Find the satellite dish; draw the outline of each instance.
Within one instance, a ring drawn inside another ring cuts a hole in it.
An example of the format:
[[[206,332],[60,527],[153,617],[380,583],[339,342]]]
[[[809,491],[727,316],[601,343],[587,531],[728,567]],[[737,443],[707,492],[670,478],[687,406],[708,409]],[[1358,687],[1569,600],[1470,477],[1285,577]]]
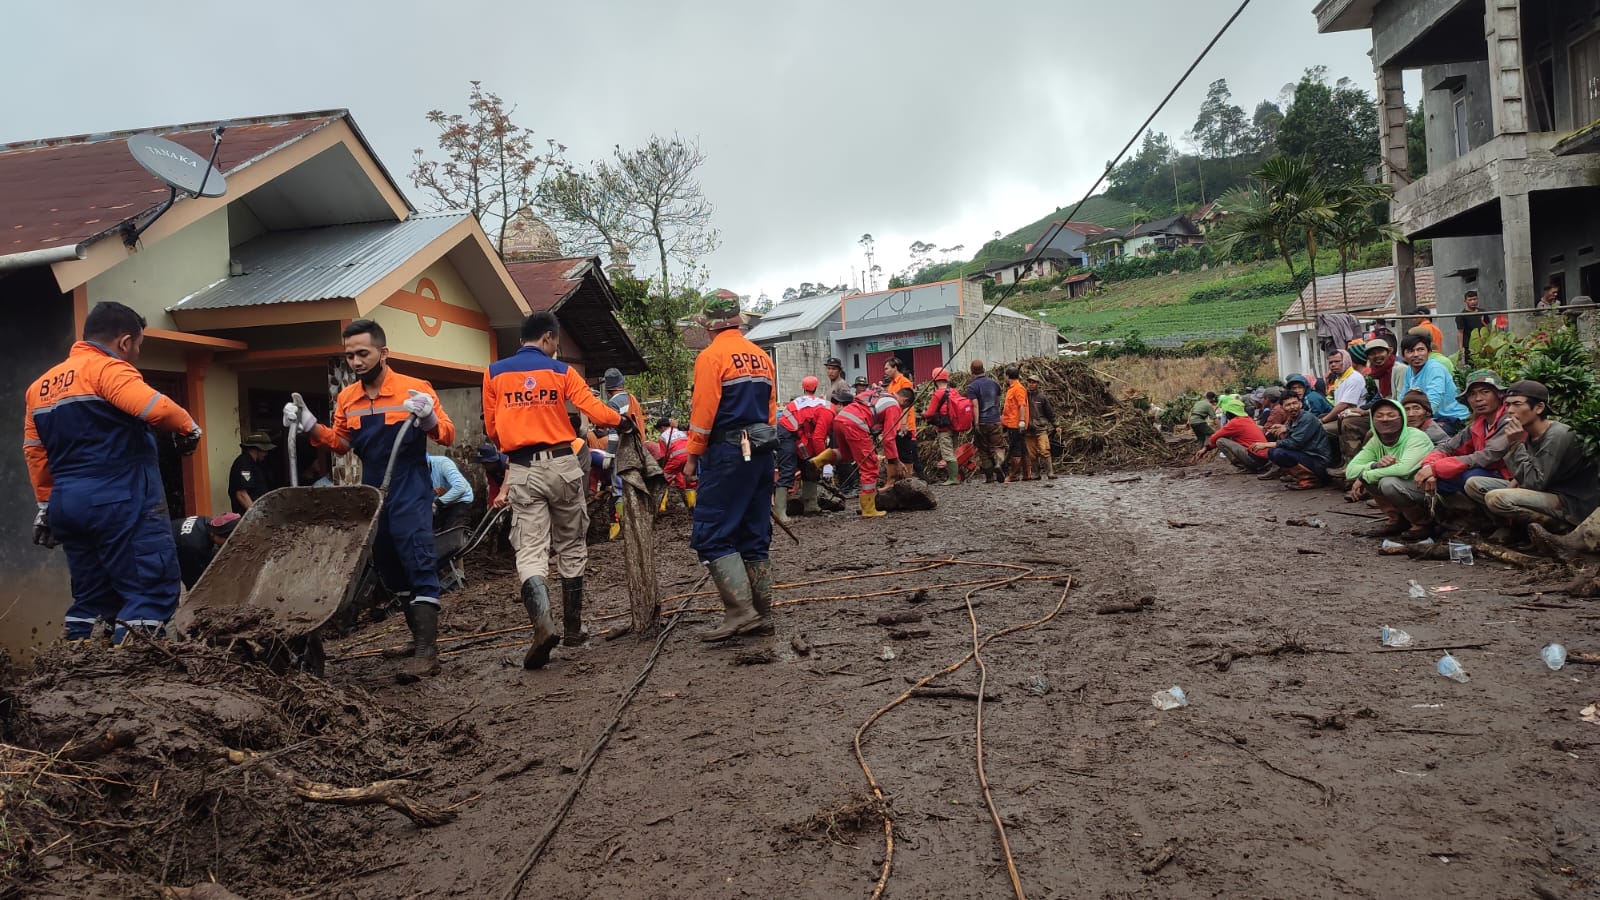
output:
[[[171,140],[147,133],[133,136],[127,140],[128,147],[135,160],[147,171],[175,190],[182,191],[194,196],[219,197],[226,193],[225,177],[206,158]]]

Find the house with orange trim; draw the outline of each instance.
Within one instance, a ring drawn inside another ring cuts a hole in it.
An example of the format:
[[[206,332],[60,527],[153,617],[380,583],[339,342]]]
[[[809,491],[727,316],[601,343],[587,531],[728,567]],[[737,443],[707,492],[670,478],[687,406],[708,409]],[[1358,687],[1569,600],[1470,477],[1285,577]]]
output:
[[[226,512],[227,475],[243,434],[265,430],[282,445],[281,407],[297,391],[324,422],[336,391],[353,380],[341,357],[340,330],[354,318],[373,318],[386,329],[394,369],[431,380],[458,426],[457,446],[469,455],[482,439],[479,390],[488,363],[517,349],[521,321],[533,308],[476,219],[467,211],[418,212],[369,145],[348,110],[146,128],[207,158],[216,125],[227,125],[216,162],[227,186],[222,197],[182,197],[156,218],[169,189],[137,164],[126,145],[133,132],[81,135],[0,146],[0,300],[9,322],[0,332],[4,387],[16,399],[18,414],[0,417],[0,443],[15,451],[0,454],[0,568],[21,596],[41,598],[56,611],[65,607],[65,568],[59,557],[31,545],[32,497],[21,455],[21,395],[35,376],[64,357],[93,303],[115,299],[137,309],[149,322],[139,366],[147,381],[191,411],[206,433],[198,451],[188,458],[164,448],[162,462],[170,516]],[[645,364],[616,319],[616,302],[598,267],[566,263],[561,272],[557,314],[575,335],[568,356],[584,367],[641,372]],[[354,459],[328,460],[301,441],[300,466],[331,469],[337,482],[357,479]],[[46,641],[56,634],[50,621],[17,621],[0,597],[1,633],[37,628]],[[287,450],[281,445],[266,465],[279,484],[288,483]]]

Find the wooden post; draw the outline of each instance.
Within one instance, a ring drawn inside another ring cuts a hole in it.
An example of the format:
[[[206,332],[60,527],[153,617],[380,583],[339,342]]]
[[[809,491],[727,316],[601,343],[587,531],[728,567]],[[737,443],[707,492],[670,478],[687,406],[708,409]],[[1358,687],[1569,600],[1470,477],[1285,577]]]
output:
[[[652,481],[664,481],[658,466],[651,472],[654,459],[644,449],[641,435],[635,432],[620,435],[616,466],[621,477],[622,503],[622,528],[633,633],[641,637],[653,636],[660,627],[659,588],[653,549],[653,522],[656,509]]]

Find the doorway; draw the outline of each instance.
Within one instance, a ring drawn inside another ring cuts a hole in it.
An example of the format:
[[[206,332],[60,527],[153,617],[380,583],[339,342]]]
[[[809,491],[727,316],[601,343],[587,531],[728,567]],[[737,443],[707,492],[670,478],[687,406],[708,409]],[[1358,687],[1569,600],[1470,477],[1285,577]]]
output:
[[[158,465],[162,480],[169,518],[177,518],[188,514],[189,510],[185,489],[184,468],[186,460],[177,450],[173,437],[165,432],[156,432]],[[188,405],[185,374],[162,371],[142,371],[143,379],[154,389],[186,409]],[[204,464],[191,456],[186,464]]]

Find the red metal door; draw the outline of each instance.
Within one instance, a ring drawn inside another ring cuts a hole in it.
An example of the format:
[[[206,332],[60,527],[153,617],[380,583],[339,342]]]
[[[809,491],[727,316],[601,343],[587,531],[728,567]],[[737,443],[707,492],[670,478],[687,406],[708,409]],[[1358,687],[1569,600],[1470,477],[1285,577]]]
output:
[[[933,370],[941,365],[942,359],[942,346],[938,345],[913,348],[913,381],[919,384],[931,380]]]
[[[865,374],[869,382],[875,384],[882,384],[884,367],[887,360],[895,355],[891,350],[868,354]]]

